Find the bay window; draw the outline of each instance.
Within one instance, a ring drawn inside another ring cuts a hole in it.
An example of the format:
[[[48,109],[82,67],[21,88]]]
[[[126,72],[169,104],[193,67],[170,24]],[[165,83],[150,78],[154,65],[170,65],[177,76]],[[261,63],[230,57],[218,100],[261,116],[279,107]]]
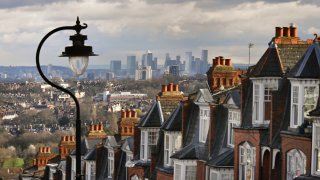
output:
[[[234,179],[233,168],[208,168],[210,169],[209,172],[209,177],[206,179],[211,180],[232,180]]]
[[[253,109],[252,118],[252,124],[254,125],[258,125],[269,124],[269,123],[271,119],[272,91],[274,91],[278,89],[278,78],[252,78],[253,86],[253,90],[252,111]]]
[[[174,163],[174,180],[196,180],[196,171],[197,167],[196,164],[196,160],[175,160]]]
[[[140,154],[140,159],[143,160],[147,160],[151,159],[151,151],[152,147],[155,147],[157,143],[159,131],[159,129],[155,128],[143,128],[145,129],[141,129],[141,137]]]
[[[254,180],[255,170],[256,154],[255,147],[251,146],[248,142],[244,142],[243,144],[239,146],[239,179],[242,180]]]
[[[319,97],[319,80],[304,80],[290,79],[291,83],[291,110],[290,127],[292,128],[296,128],[301,125],[304,121],[304,117],[306,117],[310,111],[314,109],[317,103],[318,95]]]
[[[180,149],[181,145],[181,133],[179,132],[165,132],[164,147],[164,165],[167,166],[171,166],[173,165],[173,161],[170,158],[170,156]]]

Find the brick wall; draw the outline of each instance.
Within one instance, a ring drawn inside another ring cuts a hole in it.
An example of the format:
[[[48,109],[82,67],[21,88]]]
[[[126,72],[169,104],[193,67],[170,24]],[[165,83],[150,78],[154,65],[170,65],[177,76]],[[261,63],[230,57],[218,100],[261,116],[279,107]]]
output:
[[[157,180],[173,180],[174,178],[173,179],[173,174],[168,174],[164,172],[158,170],[157,173]]]
[[[206,165],[205,161],[198,160],[197,163],[197,172],[196,174],[197,180],[205,180],[206,176],[205,177],[206,173]]]
[[[255,129],[245,129],[235,128],[234,131],[235,136],[234,143],[234,179],[239,179],[239,145],[240,145],[246,141],[252,144],[256,149],[256,157],[255,172],[254,179],[260,179],[261,173],[260,174],[261,160],[261,148],[260,143],[261,131],[263,130]]]
[[[282,144],[281,142],[282,154],[282,169],[281,167],[282,173],[282,179],[286,179],[287,165],[287,152],[293,149],[297,149],[303,152],[306,156],[306,174],[310,174],[311,172],[311,166],[312,146],[312,142],[311,138],[305,137],[301,137],[290,135],[285,134],[281,134],[281,138]]]
[[[130,180],[132,176],[136,175],[143,180],[145,179],[144,174],[144,168],[139,166],[135,167],[132,167],[128,168],[128,180]]]

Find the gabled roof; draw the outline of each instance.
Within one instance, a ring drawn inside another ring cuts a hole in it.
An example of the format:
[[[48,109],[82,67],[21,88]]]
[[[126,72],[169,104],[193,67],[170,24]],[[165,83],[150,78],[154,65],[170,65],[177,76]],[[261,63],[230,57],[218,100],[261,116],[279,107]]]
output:
[[[213,102],[213,99],[211,95],[209,90],[207,89],[200,89],[197,94],[195,102],[204,103],[209,103]]]
[[[119,142],[121,139],[117,137],[119,136],[107,136],[107,138],[104,145],[106,146],[104,147],[112,147],[112,148],[120,146],[119,143]]]
[[[319,78],[320,76],[320,47],[319,42],[314,42],[307,50],[306,52],[298,62],[292,69],[289,73],[288,77],[301,78]]]
[[[241,102],[240,94],[240,90],[238,89],[233,89],[229,91],[226,96],[224,103],[227,107],[240,108]]]
[[[271,43],[271,44],[257,63],[253,68],[249,75],[252,77],[280,77],[282,76],[284,72],[277,47],[277,45],[273,43]]]
[[[161,110],[161,106],[159,101],[156,101],[152,106],[151,108],[142,119],[139,124],[138,127],[160,127],[163,121],[162,111]]]
[[[134,146],[133,142],[134,140],[132,136],[129,137],[125,139],[123,144],[122,145],[121,149],[123,150],[121,151],[129,151],[133,152],[133,146]]]
[[[182,125],[182,106],[183,105],[179,104],[176,109],[171,115],[167,121],[166,121],[162,124],[161,129],[165,130],[166,131],[181,131]]]

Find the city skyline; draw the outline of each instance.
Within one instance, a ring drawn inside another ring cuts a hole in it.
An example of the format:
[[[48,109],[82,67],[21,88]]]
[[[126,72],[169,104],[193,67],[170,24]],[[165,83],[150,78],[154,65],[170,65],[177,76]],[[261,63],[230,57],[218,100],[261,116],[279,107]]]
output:
[[[298,36],[304,39],[313,38],[313,34],[320,32],[320,26],[316,26],[317,18],[317,13],[320,9],[318,2],[310,0],[304,1],[294,1],[288,0],[276,1],[272,0],[266,1],[259,1],[247,0],[226,2],[221,0],[215,1],[204,0],[198,1],[181,0],[169,1],[133,0],[124,0],[117,2],[113,2],[106,0],[84,0],[80,1],[72,0],[65,1],[57,0],[52,0],[44,2],[40,0],[18,1],[5,0],[0,2],[0,21],[3,26],[0,29],[0,65],[26,65],[33,66],[36,48],[41,38],[52,29],[61,26],[75,24],[76,15],[80,17],[81,22],[88,24],[88,28],[82,32],[88,36],[87,44],[93,46],[93,51],[101,56],[91,58],[90,65],[101,64],[109,64],[111,59],[120,59],[124,62],[128,55],[136,55],[138,62],[145,50],[151,50],[159,63],[163,64],[167,52],[174,56],[179,54],[184,62],[184,52],[193,52],[194,57],[201,57],[201,50],[207,49],[209,62],[216,56],[223,56],[232,58],[234,63],[248,63],[248,45],[251,41],[255,45],[251,50],[251,64],[255,63],[269,45],[265,42],[271,41],[270,34],[274,34],[274,26],[289,26],[289,23],[294,23],[298,28]],[[64,47],[70,44],[68,37],[74,33],[71,31],[58,34],[50,38],[45,44],[41,55],[43,65],[51,64],[56,65],[66,65],[68,61],[57,57],[62,52]]]

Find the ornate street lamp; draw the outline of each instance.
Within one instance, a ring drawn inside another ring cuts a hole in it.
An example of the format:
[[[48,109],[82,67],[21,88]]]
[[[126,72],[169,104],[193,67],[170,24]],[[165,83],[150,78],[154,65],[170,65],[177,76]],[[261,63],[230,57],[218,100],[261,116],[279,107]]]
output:
[[[79,76],[83,74],[88,66],[89,56],[98,56],[92,52],[92,46],[84,46],[84,41],[87,40],[87,36],[80,34],[80,31],[87,28],[87,24],[80,25],[79,17],[77,17],[76,25],[72,26],[65,26],[54,29],[44,36],[40,42],[37,49],[36,56],[36,63],[38,71],[45,82],[58,89],[70,95],[75,102],[76,106],[76,179],[78,180],[82,178],[81,171],[81,130],[80,109],[79,102],[75,96],[72,92],[60,86],[55,84],[48,80],[42,71],[39,61],[40,50],[46,39],[56,32],[64,30],[75,30],[77,34],[70,36],[70,40],[73,42],[72,46],[65,47],[65,51],[59,57],[69,57],[69,62],[71,69],[76,76]]]

